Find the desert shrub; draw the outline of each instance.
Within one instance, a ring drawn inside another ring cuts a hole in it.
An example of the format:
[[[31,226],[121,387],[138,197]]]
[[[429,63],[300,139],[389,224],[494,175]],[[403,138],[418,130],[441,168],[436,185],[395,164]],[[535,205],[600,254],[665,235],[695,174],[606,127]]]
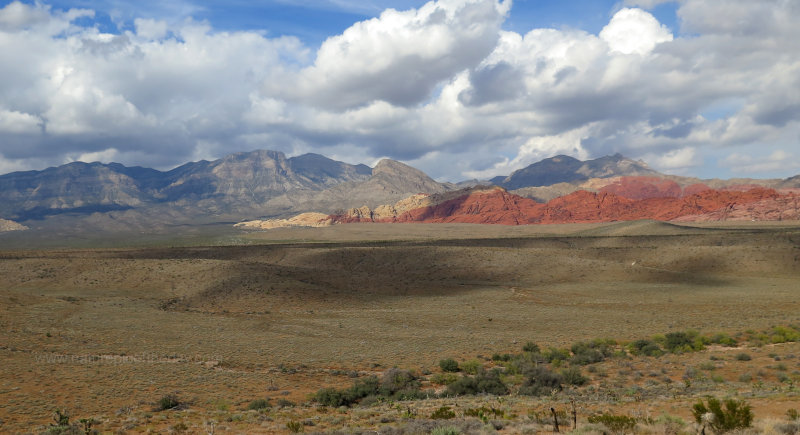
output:
[[[287,422],[286,426],[288,430],[292,433],[298,433],[303,432],[304,428],[302,423],[297,421],[292,420],[292,421]]]
[[[628,346],[631,354],[636,355],[641,355],[654,357],[658,357],[664,354],[663,349],[654,341],[646,339],[641,339],[633,342]]]
[[[348,389],[340,390],[333,388],[324,388],[320,390],[313,396],[313,400],[323,405],[335,407],[344,406],[350,406],[361,401],[362,399],[373,396],[390,398],[398,400],[405,400],[421,398],[420,383],[417,377],[410,371],[393,368],[386,371],[381,379],[373,376],[358,380]]]
[[[404,392],[407,395],[411,391],[418,391],[420,387],[420,383],[417,377],[410,371],[394,368],[385,371],[380,381],[379,392],[380,395],[389,396],[394,396]]]
[[[446,391],[446,395],[451,396],[472,395],[477,394],[477,382],[474,377],[467,376],[463,376],[456,381],[448,385]]]
[[[697,332],[693,331],[687,331],[685,332],[675,332],[667,333],[664,338],[664,348],[671,353],[682,353],[702,350],[704,347],[704,338],[699,336]]]
[[[723,345],[723,346],[734,347],[738,344],[736,340],[728,335],[723,333],[719,333],[711,337],[710,340],[711,343]]]
[[[545,367],[539,366],[531,369],[525,374],[525,378],[519,390],[519,394],[525,395],[538,396],[549,394],[556,389],[560,389],[563,382],[562,376],[551,371]]]
[[[790,422],[788,423],[780,423],[775,426],[775,429],[780,433],[787,435],[795,435],[800,434],[800,422]]]
[[[492,360],[498,362],[505,361],[509,361],[512,359],[512,355],[507,353],[503,354],[496,353],[492,355]]]
[[[466,395],[484,394],[501,395],[508,394],[508,388],[502,381],[498,370],[481,371],[475,377],[465,376],[450,384],[446,390],[446,394],[455,396]]]
[[[745,353],[738,353],[735,357],[736,360],[741,361],[748,361],[752,360],[752,358],[749,354]]]
[[[455,418],[455,412],[451,410],[451,408],[447,406],[443,406],[435,410],[431,415],[430,419],[450,419]]]
[[[259,410],[266,409],[270,407],[269,399],[258,399],[251,401],[247,408],[250,410]]]
[[[566,349],[559,349],[550,347],[545,353],[541,354],[547,362],[552,363],[556,361],[565,361],[569,360],[570,356],[570,351]]]
[[[770,341],[773,343],[782,343],[789,342],[800,341],[800,332],[792,328],[783,326],[776,326],[769,332],[770,336]]]
[[[664,435],[678,435],[686,425],[685,421],[681,417],[674,416],[667,414],[662,414],[652,422],[656,424],[661,426],[662,431]]]
[[[460,369],[458,364],[455,360],[451,358],[446,358],[448,359],[443,359],[439,361],[439,366],[443,372],[458,372]]]
[[[334,388],[323,388],[313,395],[313,400],[325,406],[335,407],[344,406],[349,406],[351,403],[344,390],[338,390]]]
[[[636,419],[628,416],[607,414],[602,414],[588,417],[588,422],[592,424],[601,424],[607,428],[613,433],[618,433],[623,434],[629,432],[633,432],[633,430],[636,425]]]
[[[692,407],[692,413],[697,423],[701,424],[706,422],[716,433],[722,433],[738,429],[746,428],[751,426],[753,418],[753,414],[750,405],[741,400],[731,399],[727,399],[723,402],[710,396],[705,404],[701,399]]]
[[[494,418],[505,418],[505,413],[503,410],[491,407],[482,406],[478,408],[468,408],[464,410],[464,416],[469,417],[474,417],[479,419],[485,423]]]
[[[476,375],[482,367],[482,365],[477,359],[473,359],[468,361],[463,362],[460,366],[461,370],[467,374]]]
[[[713,362],[709,361],[708,362],[704,362],[702,363],[698,366],[701,370],[712,371],[716,369],[717,368],[715,364]]]
[[[508,388],[502,381],[500,378],[500,371],[495,369],[490,371],[483,371],[483,370],[476,375],[477,387],[480,393],[495,395],[503,395],[508,394]]]
[[[446,426],[442,427],[438,427],[431,430],[430,435],[457,435],[461,434],[461,430],[459,428],[452,426]]]
[[[592,343],[580,342],[572,345],[571,350],[573,354],[569,360],[571,364],[587,365],[603,361],[605,356],[601,350],[592,345]]]
[[[786,413],[787,417],[791,420],[800,420],[800,413],[797,409],[791,408],[786,411]]]
[[[585,385],[589,380],[587,377],[583,376],[579,367],[572,366],[568,368],[561,371],[561,375],[563,379],[564,383],[571,385],[580,386]]]
[[[290,408],[295,406],[296,404],[293,402],[287,399],[283,398],[279,398],[276,402],[276,407],[279,408]]]
[[[524,352],[540,353],[540,348],[536,343],[528,341],[522,348]]]
[[[158,402],[157,410],[161,411],[163,410],[167,410],[176,408],[181,405],[181,403],[178,398],[175,394],[168,394],[161,397]]]
[[[448,385],[458,380],[459,376],[454,373],[440,373],[434,374],[431,378],[431,382],[438,385]]]

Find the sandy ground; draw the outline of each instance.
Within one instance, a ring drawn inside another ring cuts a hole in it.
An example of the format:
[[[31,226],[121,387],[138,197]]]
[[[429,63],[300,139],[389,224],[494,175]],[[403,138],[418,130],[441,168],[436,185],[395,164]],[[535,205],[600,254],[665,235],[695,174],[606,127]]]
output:
[[[731,333],[799,322],[800,306],[800,226],[790,223],[763,225],[746,224],[689,227],[650,222],[608,224],[516,227],[467,225],[369,224],[310,229],[284,229],[240,234],[234,246],[21,250],[0,250],[0,431],[21,431],[49,422],[55,408],[67,408],[75,415],[98,415],[122,427],[130,409],[149,409],[161,395],[176,391],[197,409],[240,408],[257,397],[287,398],[298,403],[306,401],[309,393],[328,385],[349,385],[348,371],[377,372],[392,366],[432,371],[441,357],[472,358],[514,350],[531,340],[546,346],[567,346],[575,341],[602,337],[629,340],[682,329]]]

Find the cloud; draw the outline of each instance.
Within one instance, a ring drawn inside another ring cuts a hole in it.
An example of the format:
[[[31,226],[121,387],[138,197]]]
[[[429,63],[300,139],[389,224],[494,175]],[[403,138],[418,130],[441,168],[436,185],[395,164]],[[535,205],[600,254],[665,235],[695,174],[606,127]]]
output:
[[[465,69],[477,65],[496,45],[499,29],[510,6],[510,0],[503,3],[493,0],[440,0],[409,11],[386,10],[377,18],[357,23],[340,35],[329,38],[320,47],[313,65],[287,74],[297,75],[294,86],[288,87],[282,85],[283,80],[266,82],[265,92],[270,95],[328,109],[341,110],[362,106],[375,101],[383,101],[400,106],[413,106],[426,100],[438,84]]]
[[[615,14],[608,25],[603,28],[599,35],[608,45],[612,52],[619,52],[625,54],[635,53],[642,55],[651,52],[658,44],[673,40],[673,36],[667,27],[661,24],[650,14],[640,9],[624,8]]]
[[[73,160],[117,160],[126,164],[168,168],[191,159],[222,157],[225,153],[261,148],[276,149],[292,154],[315,151],[351,162],[370,162],[382,156],[406,160],[440,179],[484,178],[504,174],[556,153],[591,158],[617,152],[633,158],[642,158],[661,170],[688,173],[720,161],[740,172],[748,167],[741,156],[751,156],[751,164],[762,165],[753,146],[791,154],[800,136],[800,26],[800,5],[784,0],[718,2],[701,0],[681,0],[678,9],[682,31],[676,37],[647,11],[633,7],[618,9],[598,35],[573,28],[531,30],[524,34],[502,30],[503,21],[513,12],[510,0],[438,0],[404,11],[386,10],[376,18],[356,23],[312,51],[295,37],[271,38],[269,30],[221,32],[206,22],[185,17],[193,4],[175,3],[180,10],[127,18],[131,11],[120,10],[119,34],[105,34],[93,22],[94,11],[80,9],[61,11],[43,4],[9,3],[0,12],[0,171],[40,168]],[[625,2],[626,6],[655,7],[657,0]],[[791,170],[773,163],[775,170]]]
[[[777,150],[766,156],[752,156],[747,154],[737,153],[732,153],[720,161],[720,164],[731,169],[732,172],[743,174],[758,174],[779,172],[787,170],[800,170],[800,158],[793,153],[782,150]]]

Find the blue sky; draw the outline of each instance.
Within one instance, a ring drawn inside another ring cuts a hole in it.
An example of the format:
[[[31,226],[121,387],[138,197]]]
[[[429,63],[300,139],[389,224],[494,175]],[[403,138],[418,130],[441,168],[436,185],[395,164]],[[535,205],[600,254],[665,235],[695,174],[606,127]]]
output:
[[[226,1],[167,2],[148,0],[123,2],[111,0],[58,0],[46,2],[58,9],[88,8],[96,11],[95,22],[105,31],[117,33],[126,28],[132,28],[134,18],[156,18],[174,21],[183,19],[189,16],[199,20],[207,20],[215,29],[223,31],[250,30],[263,30],[274,36],[288,35],[297,36],[312,46],[318,46],[328,37],[342,32],[356,22],[375,17],[388,8],[403,9],[417,8],[427,2],[423,0],[383,1],[282,0]],[[512,14],[503,27],[521,34],[536,28],[550,27],[554,28],[571,27],[597,33],[606,25],[613,12],[621,7],[620,0],[515,0]],[[651,11],[659,21],[677,31],[676,3],[669,2],[660,4]]]
[[[704,177],[788,177],[800,171],[800,55],[799,4],[780,0],[513,0],[378,0],[142,1],[99,0],[3,1],[0,5],[0,173],[46,167],[76,160],[114,162],[166,169],[190,160],[218,158],[232,152],[270,148],[294,155],[313,151],[347,162],[373,164],[384,156],[405,161],[442,180],[486,178],[507,173],[559,153],[586,159],[619,152],[665,172]]]

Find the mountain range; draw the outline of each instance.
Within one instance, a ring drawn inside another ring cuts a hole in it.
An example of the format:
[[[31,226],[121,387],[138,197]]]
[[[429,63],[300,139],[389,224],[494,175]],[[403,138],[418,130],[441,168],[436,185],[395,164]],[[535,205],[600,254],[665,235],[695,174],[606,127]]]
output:
[[[75,162],[39,171],[14,172],[0,176],[0,219],[16,222],[4,224],[3,229],[82,227],[102,230],[145,229],[175,225],[192,225],[249,220],[256,218],[284,218],[304,212],[315,212],[335,216],[374,214],[375,210],[388,215],[396,203],[426,206],[474,194],[481,187],[462,187],[466,185],[500,186],[505,194],[527,199],[534,203],[545,203],[578,191],[599,192],[633,200],[656,197],[680,198],[711,189],[747,190],[753,187],[776,189],[800,188],[800,175],[787,179],[757,180],[753,179],[707,180],[661,174],[640,161],[634,161],[618,154],[585,161],[562,155],[540,161],[507,176],[461,184],[437,182],[421,171],[394,160],[381,160],[373,168],[336,161],[318,154],[308,154],[288,158],[278,151],[259,150],[232,154],[218,160],[187,163],[168,171],[117,164]]]

